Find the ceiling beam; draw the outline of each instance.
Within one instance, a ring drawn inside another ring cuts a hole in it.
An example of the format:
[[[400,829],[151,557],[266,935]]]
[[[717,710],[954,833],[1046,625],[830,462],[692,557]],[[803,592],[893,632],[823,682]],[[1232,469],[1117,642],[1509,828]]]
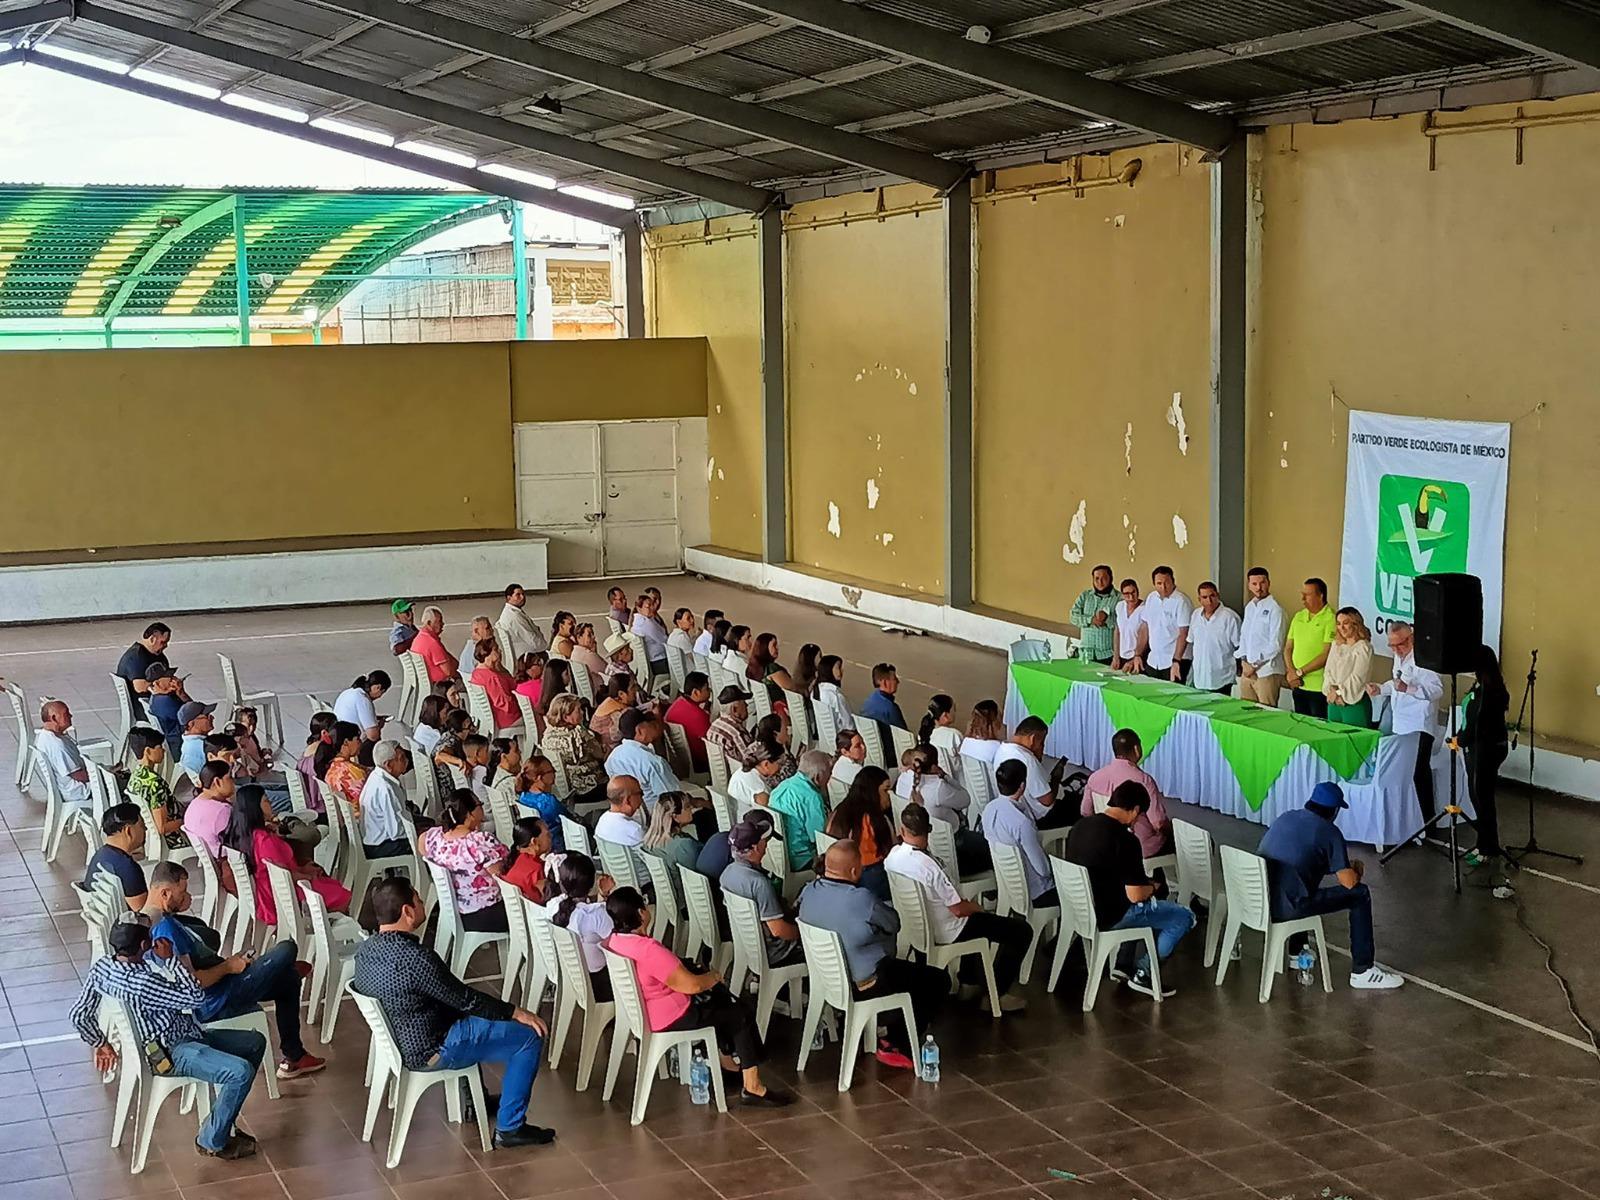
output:
[[[602,90],[847,163],[945,189],[953,186],[968,174],[964,166],[887,142],[792,116],[776,109],[747,103],[647,72],[637,72],[537,42],[517,38],[396,0],[315,0],[319,5],[370,18],[385,26],[458,48],[483,53],[495,59],[596,87]]]
[[[635,220],[633,212],[589,201],[484,171],[430,159],[352,136],[212,100],[53,56],[23,55],[24,61],[70,76],[243,125],[287,136],[303,142],[338,150],[372,161],[395,166],[491,195],[498,195],[611,228],[619,228]]]
[[[385,86],[139,17],[89,0],[77,0],[77,17],[142,38],[165,43],[219,61],[512,145],[519,146],[654,186],[716,200],[749,211],[761,211],[776,199],[775,194],[764,189],[568,137]]]
[[[738,0],[746,7],[795,20],[814,29],[994,87],[1097,119],[1111,121],[1159,137],[1218,153],[1233,141],[1237,131],[1232,119],[1202,112],[1181,103],[1118,84],[1110,83],[1006,49],[978,44],[936,28],[837,0]]]
[[[72,10],[71,0],[51,0],[51,2],[39,4],[31,7],[0,13],[0,37],[18,30],[70,17]]]
[[[1579,67],[1600,70],[1600,21],[1550,0],[1396,0],[1406,8],[1495,41]]]
[[[1394,32],[1434,22],[1430,16],[1401,9],[1362,17],[1128,64],[1096,71],[1093,76],[1111,81],[1152,78],[1235,62],[1246,61],[1371,36]]]

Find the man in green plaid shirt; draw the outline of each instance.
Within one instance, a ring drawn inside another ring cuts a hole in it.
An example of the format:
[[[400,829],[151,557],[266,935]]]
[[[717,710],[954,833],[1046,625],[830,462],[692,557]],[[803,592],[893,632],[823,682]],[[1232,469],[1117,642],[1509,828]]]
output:
[[[1081,592],[1072,606],[1069,621],[1081,631],[1077,655],[1080,659],[1108,665],[1114,657],[1117,594],[1112,586],[1113,576],[1109,565],[1097,565],[1092,572],[1092,587]]]

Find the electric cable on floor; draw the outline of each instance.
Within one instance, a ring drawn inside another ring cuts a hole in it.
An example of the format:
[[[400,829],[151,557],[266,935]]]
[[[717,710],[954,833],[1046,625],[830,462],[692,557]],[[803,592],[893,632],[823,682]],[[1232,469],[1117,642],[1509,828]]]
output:
[[[1570,1014],[1587,1037],[1597,1058],[1600,1058],[1600,1039],[1595,1030],[1580,1012],[1570,982],[1555,966],[1556,953],[1554,947],[1535,930],[1528,921],[1522,895],[1519,889],[1513,895],[1517,925],[1545,952],[1544,968],[1560,985]]]

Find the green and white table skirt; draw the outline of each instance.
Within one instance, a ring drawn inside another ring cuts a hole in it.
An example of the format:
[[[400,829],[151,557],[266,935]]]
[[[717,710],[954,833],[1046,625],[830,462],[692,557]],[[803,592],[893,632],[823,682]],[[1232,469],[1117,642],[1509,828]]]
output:
[[[1094,770],[1109,760],[1112,734],[1121,727],[1137,731],[1145,751],[1144,765],[1168,796],[1266,825],[1283,812],[1303,806],[1317,782],[1334,781],[1342,786],[1350,806],[1337,821],[1348,840],[1383,846],[1396,844],[1423,823],[1412,779],[1418,740],[1415,734],[1400,735],[1339,725],[1165,681],[1126,675],[1076,660],[1011,663],[1005,717],[1009,729],[1031,714],[1048,724],[1046,751]],[[1436,792],[1442,805],[1448,795],[1450,759],[1440,746],[1435,756]],[[1461,801],[1468,811],[1463,780],[1459,784]]]

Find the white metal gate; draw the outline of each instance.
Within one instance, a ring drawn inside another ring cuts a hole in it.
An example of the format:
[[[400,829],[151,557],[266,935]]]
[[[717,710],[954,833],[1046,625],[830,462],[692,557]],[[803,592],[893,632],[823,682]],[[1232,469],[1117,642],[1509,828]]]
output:
[[[618,422],[553,422],[515,425],[515,450],[519,527],[549,537],[549,575],[554,578],[613,576],[675,570],[681,565],[681,544],[678,513],[676,424],[675,420]]]

